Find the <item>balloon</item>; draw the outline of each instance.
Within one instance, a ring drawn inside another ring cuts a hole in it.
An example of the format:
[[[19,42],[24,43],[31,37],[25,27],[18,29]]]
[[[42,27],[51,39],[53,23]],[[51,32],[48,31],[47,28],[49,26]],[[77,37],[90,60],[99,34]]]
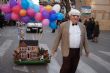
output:
[[[30,18],[30,21],[28,21],[33,23],[37,21],[33,18]]]
[[[27,11],[27,14],[32,17],[36,14],[35,13],[33,9],[31,8],[30,7]]]
[[[29,3],[29,7],[32,8],[34,8],[34,4],[33,3]]]
[[[64,14],[60,13],[57,13],[57,20],[63,20],[64,18]]]
[[[5,16],[6,21],[7,20],[11,20],[11,13],[6,13]]]
[[[40,13],[36,13],[35,18],[36,21],[41,21],[42,19],[42,14]]]
[[[51,10],[49,14],[52,15],[52,14],[56,14],[57,13],[53,10]]]
[[[20,12],[21,8],[19,5],[17,5],[13,7],[12,10],[14,13],[18,14]]]
[[[42,13],[43,18],[49,19],[47,18],[49,18],[49,14],[45,9]]]
[[[9,0],[9,3],[11,8],[17,5],[17,4],[16,0]]]
[[[11,17],[13,21],[14,20],[19,20],[19,18],[18,14],[12,13]]]
[[[34,7],[34,5],[32,1],[33,0],[27,0],[28,4],[29,2],[29,7],[32,8]]]
[[[41,4],[40,7],[40,12],[43,12],[45,9]]]
[[[49,19],[51,20],[49,21],[53,21],[57,20],[57,14],[51,14]]]
[[[61,7],[59,4],[55,4],[52,9],[53,10],[54,10],[58,13],[60,11]]]
[[[26,12],[27,14],[26,10],[22,9],[20,11],[20,16],[26,16]]]
[[[57,25],[56,22],[51,22],[49,26],[53,29],[57,29]]]
[[[23,16],[25,17],[21,17],[21,21],[25,23],[28,23],[30,21],[30,17],[28,16]]]
[[[35,12],[39,12],[39,10],[40,10],[38,5],[34,4],[34,10]]]
[[[18,3],[21,4],[21,0],[17,0]]]
[[[24,9],[28,9],[29,5],[28,1],[26,0],[22,0],[21,3],[22,8]]]
[[[49,12],[52,10],[52,6],[48,5],[44,8]]]
[[[2,6],[0,3],[0,8],[1,10]]]
[[[11,12],[11,9],[9,5],[7,4],[6,4],[1,7],[3,8],[1,8],[4,13],[8,13]]]
[[[49,19],[44,19],[42,22],[43,27],[44,26],[48,26],[50,22]]]

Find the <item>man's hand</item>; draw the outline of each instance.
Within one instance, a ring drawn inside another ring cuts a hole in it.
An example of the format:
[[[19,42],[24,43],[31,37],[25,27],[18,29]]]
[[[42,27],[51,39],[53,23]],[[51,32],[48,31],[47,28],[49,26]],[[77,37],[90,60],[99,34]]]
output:
[[[89,56],[89,52],[86,52],[86,56],[88,57]]]
[[[55,51],[52,50],[51,53],[51,57],[54,57],[55,55]]]

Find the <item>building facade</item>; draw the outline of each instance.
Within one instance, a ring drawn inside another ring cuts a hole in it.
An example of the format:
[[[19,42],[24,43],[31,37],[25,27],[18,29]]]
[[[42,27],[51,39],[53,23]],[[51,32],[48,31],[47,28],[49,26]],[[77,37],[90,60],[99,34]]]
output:
[[[82,6],[91,6],[92,8],[92,17],[93,17],[97,20],[99,21],[100,25],[100,29],[103,30],[110,30],[110,0],[75,0],[77,1],[76,4],[77,2],[77,7],[81,8],[79,7]]]

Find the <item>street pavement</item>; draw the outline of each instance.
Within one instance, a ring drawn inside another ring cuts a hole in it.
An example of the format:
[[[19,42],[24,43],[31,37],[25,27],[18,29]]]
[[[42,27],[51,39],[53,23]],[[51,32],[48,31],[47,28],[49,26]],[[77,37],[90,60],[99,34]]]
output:
[[[4,29],[0,30],[0,73],[59,73],[59,71],[61,67],[62,62],[62,58],[61,54],[60,45],[57,52],[53,58],[51,59],[51,63],[50,63],[46,65],[18,65],[14,64],[13,59],[13,53],[14,49],[16,49],[18,45],[19,41],[18,35],[18,31],[16,27],[14,26],[10,27],[5,27]],[[91,52],[89,56],[90,57],[86,57],[84,53],[83,54],[81,57],[76,73],[110,73],[110,43],[110,31],[101,31],[100,38],[99,36],[99,41],[98,43],[94,43],[89,40],[89,47]],[[56,33],[51,33],[51,29],[45,26],[43,34],[31,33],[25,33],[25,35],[25,39],[35,40],[39,40],[39,46],[45,47],[46,48],[50,51],[52,47],[53,42],[56,35]],[[26,27],[23,27],[24,31],[24,32],[26,31]]]

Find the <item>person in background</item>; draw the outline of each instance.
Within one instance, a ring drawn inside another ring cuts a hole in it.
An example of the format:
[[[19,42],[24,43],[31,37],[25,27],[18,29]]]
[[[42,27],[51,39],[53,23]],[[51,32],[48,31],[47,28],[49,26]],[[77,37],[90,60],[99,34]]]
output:
[[[2,30],[4,23],[4,14],[3,16],[2,12],[0,8],[0,27]]]
[[[52,29],[52,33],[55,33],[55,30],[57,29]]]
[[[95,27],[93,33],[93,37],[92,41],[97,43],[98,42],[98,38],[100,33],[99,22],[97,20],[95,23]]]
[[[86,28],[87,31],[87,26],[89,22],[89,19],[87,19],[89,18],[85,19],[84,24]]]
[[[82,19],[80,18],[79,17],[79,22],[82,23]]]
[[[89,21],[87,25],[87,34],[88,40],[92,40],[93,37],[92,37],[95,25],[95,23],[94,18],[89,18]]]
[[[58,27],[62,21],[63,20],[58,20],[56,21],[57,27]],[[52,29],[52,33],[55,33],[56,29]]]
[[[87,38],[86,30],[85,26],[81,23],[80,24],[79,19],[81,14],[79,10],[75,9],[71,9],[68,14],[69,14],[69,20],[60,24],[60,28],[59,26],[58,30],[55,40],[53,44],[53,48],[51,50],[51,56],[54,57],[56,51],[57,51],[60,41],[61,41],[61,50],[63,58],[63,63],[60,70],[60,73],[75,73],[80,59],[80,55],[82,54],[82,49],[84,49],[87,57],[89,55],[89,51],[88,47]]]

